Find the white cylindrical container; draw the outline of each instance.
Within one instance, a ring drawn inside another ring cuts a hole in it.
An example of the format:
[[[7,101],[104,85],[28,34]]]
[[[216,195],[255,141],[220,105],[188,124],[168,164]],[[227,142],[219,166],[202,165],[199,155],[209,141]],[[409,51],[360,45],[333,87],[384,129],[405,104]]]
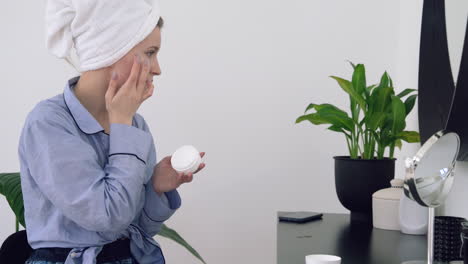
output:
[[[428,208],[420,205],[404,195],[403,196],[400,202],[400,206],[399,210],[400,214],[399,218],[401,231],[402,233],[414,235],[424,235],[427,233],[428,223]]]
[[[329,255],[322,255],[316,254],[314,255],[309,255],[305,256],[305,263],[308,264],[340,264],[341,262],[341,258],[337,256]]]
[[[183,173],[195,172],[198,168],[201,163],[201,158],[200,154],[197,149],[193,146],[189,145],[184,145],[175,151],[171,158],[171,163],[173,168],[177,171]]]
[[[399,179],[394,179],[390,182],[392,187],[380,190],[374,193],[372,197],[373,213],[373,226],[376,228],[388,230],[400,230],[399,217],[399,206],[401,197],[404,195],[402,187],[403,185],[403,180]]]

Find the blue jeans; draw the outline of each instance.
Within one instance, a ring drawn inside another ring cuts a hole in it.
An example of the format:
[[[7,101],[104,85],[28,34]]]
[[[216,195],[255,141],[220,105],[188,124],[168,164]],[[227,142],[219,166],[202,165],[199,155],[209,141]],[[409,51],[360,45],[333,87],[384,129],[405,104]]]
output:
[[[33,252],[31,256],[27,260],[24,264],[64,264],[64,260],[68,253],[60,249],[54,250],[48,250],[39,252],[37,251]],[[119,254],[108,254],[107,256],[103,257],[97,259],[97,264],[138,264],[138,262],[130,255],[130,251],[125,254],[117,257],[115,256]]]
[[[28,260],[24,263],[27,264],[62,264],[65,262],[53,262],[41,260]],[[113,262],[99,263],[102,264],[133,264],[138,263],[132,258],[128,258],[130,259],[126,259]]]
[[[64,264],[64,262],[47,261],[43,260],[34,260],[32,257],[25,262],[25,264]],[[111,262],[99,263],[98,261],[98,264],[137,264],[137,262],[131,256],[131,258],[120,260]]]

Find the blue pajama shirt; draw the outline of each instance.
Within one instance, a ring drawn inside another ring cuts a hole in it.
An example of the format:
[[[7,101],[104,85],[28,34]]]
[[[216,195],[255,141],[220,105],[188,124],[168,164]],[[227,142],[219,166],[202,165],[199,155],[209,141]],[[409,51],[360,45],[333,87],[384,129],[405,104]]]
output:
[[[21,181],[25,211],[25,218],[28,241],[32,248],[54,247],[73,248],[67,257],[66,264],[93,264],[103,245],[124,237],[129,237],[132,256],[141,264],[166,263],[159,245],[153,238],[159,231],[163,222],[167,220],[181,205],[181,199],[176,189],[160,196],[153,190],[151,178],[156,162],[156,153],[152,135],[142,115],[135,114],[132,126],[121,124],[111,124],[109,134],[105,133],[102,127],[80,102],[75,95],[73,89],[81,76],[77,76],[67,81],[63,93],[39,102],[28,115],[21,133],[18,151],[20,162]]]

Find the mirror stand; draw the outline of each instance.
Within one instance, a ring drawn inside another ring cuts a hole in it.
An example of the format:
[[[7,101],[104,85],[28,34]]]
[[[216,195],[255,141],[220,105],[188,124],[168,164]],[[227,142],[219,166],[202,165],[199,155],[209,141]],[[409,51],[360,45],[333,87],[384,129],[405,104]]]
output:
[[[428,223],[427,244],[427,260],[407,261],[401,263],[404,264],[435,264],[439,262],[433,262],[433,257],[434,253],[433,249],[434,243],[434,226],[435,208],[433,207],[429,207],[428,210]]]
[[[434,224],[435,212],[435,208],[433,207],[429,207],[428,210],[428,224],[427,243],[427,262],[425,263],[432,264],[433,264],[433,260],[434,252],[433,250],[434,246]]]

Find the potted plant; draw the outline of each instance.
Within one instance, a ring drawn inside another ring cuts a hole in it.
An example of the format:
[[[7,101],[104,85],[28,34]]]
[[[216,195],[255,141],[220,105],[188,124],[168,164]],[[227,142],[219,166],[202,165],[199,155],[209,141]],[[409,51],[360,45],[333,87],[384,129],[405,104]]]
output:
[[[402,141],[413,143],[420,142],[419,132],[414,131],[405,131],[406,124],[405,119],[414,107],[417,96],[415,89],[406,89],[396,95],[392,80],[386,72],[382,75],[379,84],[367,85],[364,65],[350,63],[353,68],[352,80],[348,80],[335,76],[331,76],[348,95],[350,104],[350,114],[331,104],[316,104],[312,103],[307,106],[305,113],[296,119],[296,123],[308,121],[316,125],[326,124],[331,131],[342,133],[345,137],[349,152],[349,156],[335,156],[335,185],[338,198],[344,207],[351,211],[351,221],[357,221],[372,222],[372,194],[378,190],[390,187],[390,182],[394,177],[395,163],[394,152],[396,147],[401,149]]]
[[[24,209],[22,193],[20,177],[20,173],[16,172],[17,173],[0,173],[0,194],[5,196],[11,208],[15,214],[16,218],[16,231],[20,230],[19,229],[19,224],[25,227],[24,213]],[[192,247],[174,230],[170,228],[163,224],[161,230],[157,235],[159,235],[170,239],[184,247],[192,254],[203,263],[207,264],[206,263],[196,250]]]

